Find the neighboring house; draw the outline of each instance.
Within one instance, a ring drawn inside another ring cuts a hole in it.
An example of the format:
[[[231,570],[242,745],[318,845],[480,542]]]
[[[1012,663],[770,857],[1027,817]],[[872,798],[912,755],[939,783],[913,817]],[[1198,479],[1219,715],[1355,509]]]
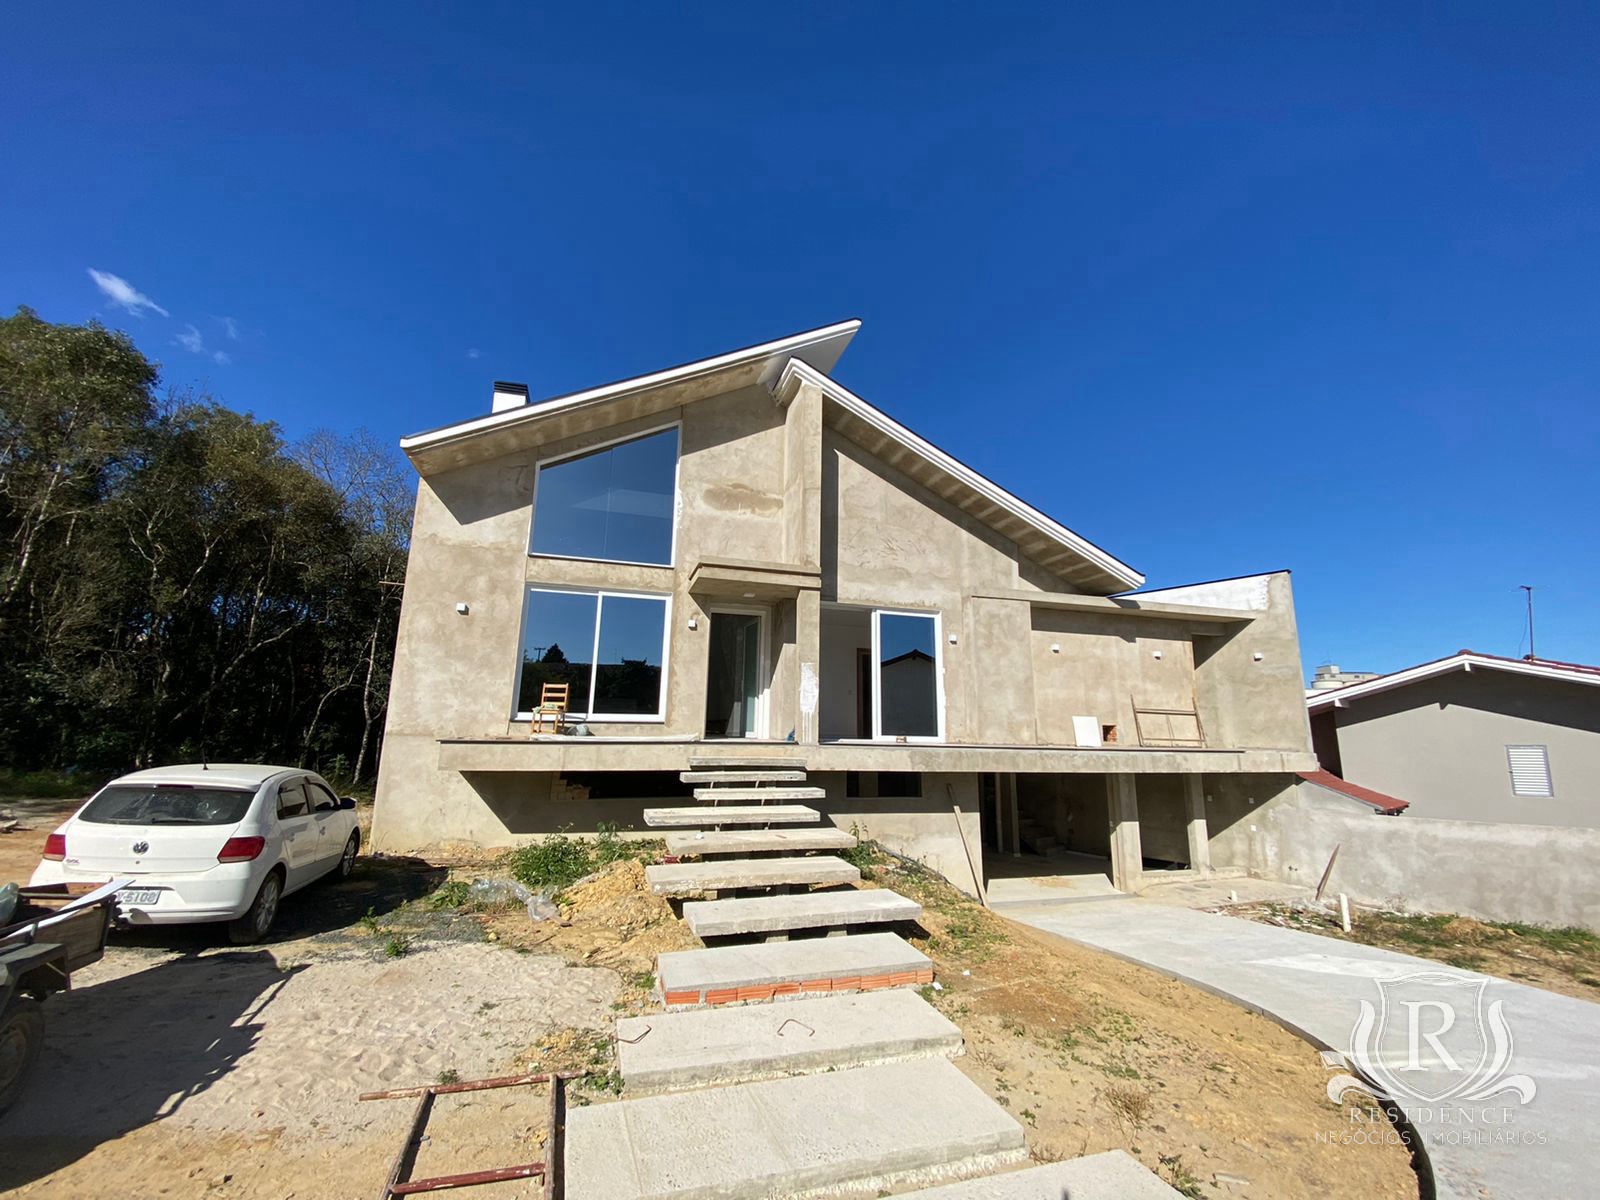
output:
[[[401,441],[420,478],[373,830],[380,849],[456,841],[498,846],[565,828],[587,833],[605,821],[638,830],[645,802],[689,794],[677,776],[693,763],[749,758],[806,770],[828,818],[923,859],[970,891],[973,872],[1028,858],[1045,874],[1066,847],[1132,889],[1145,868],[1209,869],[1216,836],[1312,769],[1290,580],[1283,572],[1133,594],[1141,574],[924,440],[827,375],[858,326],[853,321],[532,405],[520,385],[497,385],[493,412]],[[570,686],[568,732],[530,736],[529,716],[548,682]],[[985,401],[973,427],[1004,428],[1005,407]],[[1063,430],[1008,430],[1006,437],[1060,433],[1063,468],[1074,451]]]
[[[1336,664],[1322,664],[1317,667],[1307,694],[1346,686],[1353,683],[1363,682],[1376,677],[1376,673],[1343,670]]]
[[[1452,656],[1307,697],[1315,749],[1323,769],[1343,779],[1408,801],[1408,815],[1527,825],[1600,827],[1600,667],[1534,659],[1511,659],[1464,650]]]

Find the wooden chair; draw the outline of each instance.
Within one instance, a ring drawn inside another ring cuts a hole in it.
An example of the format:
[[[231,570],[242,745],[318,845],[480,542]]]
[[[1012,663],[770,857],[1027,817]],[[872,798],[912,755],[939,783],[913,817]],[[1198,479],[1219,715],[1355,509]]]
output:
[[[530,726],[530,736],[543,731],[543,727],[547,719],[551,726],[551,732],[560,733],[569,704],[570,683],[549,683],[542,684],[539,706],[533,711]]]

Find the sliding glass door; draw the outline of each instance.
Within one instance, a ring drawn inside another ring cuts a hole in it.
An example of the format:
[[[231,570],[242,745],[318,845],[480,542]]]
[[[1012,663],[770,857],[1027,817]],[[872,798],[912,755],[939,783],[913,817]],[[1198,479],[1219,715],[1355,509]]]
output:
[[[875,610],[872,623],[872,659],[875,677],[872,699],[874,739],[943,740],[943,701],[939,639],[939,617],[935,614]]]

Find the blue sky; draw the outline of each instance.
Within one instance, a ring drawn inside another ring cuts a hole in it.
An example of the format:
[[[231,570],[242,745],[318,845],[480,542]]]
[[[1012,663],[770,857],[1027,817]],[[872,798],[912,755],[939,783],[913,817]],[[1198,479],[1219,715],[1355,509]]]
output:
[[[366,426],[389,438],[487,411],[493,379],[526,380],[536,396],[560,393],[856,315],[866,323],[836,373],[849,387],[1146,573],[1154,586],[1284,567],[1293,568],[1305,663],[1387,670],[1464,648],[1518,654],[1524,582],[1537,585],[1540,654],[1600,663],[1597,374],[1600,321],[1600,13],[1591,5],[1315,6],[833,6],[219,5],[14,6],[0,50],[0,307],[26,303],[55,321],[101,320],[129,330],[174,386],[197,386],[298,433]]]

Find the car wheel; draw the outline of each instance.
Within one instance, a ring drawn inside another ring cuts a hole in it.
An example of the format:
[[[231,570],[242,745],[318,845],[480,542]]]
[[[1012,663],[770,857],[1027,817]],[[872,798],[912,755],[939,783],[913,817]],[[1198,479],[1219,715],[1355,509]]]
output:
[[[228,928],[230,939],[234,944],[252,944],[262,939],[270,930],[275,919],[282,892],[282,877],[275,869],[264,880],[250,908],[240,917],[230,922]]]
[[[20,1095],[29,1073],[40,1055],[44,1038],[45,1022],[41,1004],[29,998],[19,997],[14,999],[0,1018],[0,1115],[4,1114]]]
[[[360,836],[358,831],[353,831],[347,841],[341,854],[335,878],[341,880],[349,878],[353,872],[359,850]]]

